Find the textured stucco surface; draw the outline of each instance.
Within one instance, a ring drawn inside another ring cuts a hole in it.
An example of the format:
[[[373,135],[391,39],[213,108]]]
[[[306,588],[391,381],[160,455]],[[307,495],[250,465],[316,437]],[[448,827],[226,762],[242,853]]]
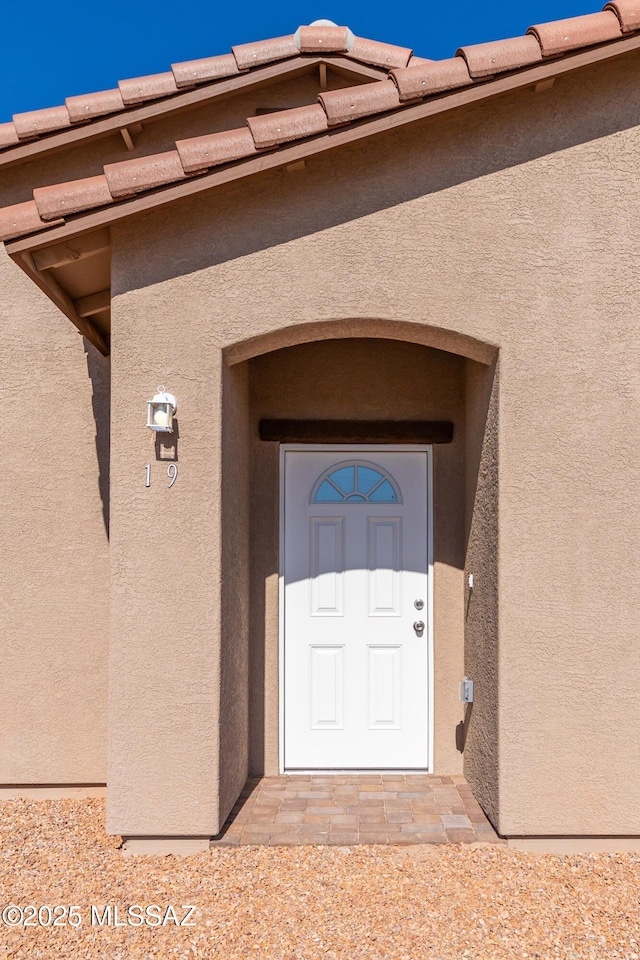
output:
[[[478,800],[495,824],[499,815],[499,764],[500,752],[499,719],[499,649],[498,560],[499,498],[499,412],[497,363],[486,366],[466,360],[465,418],[465,460],[466,478],[465,501],[465,675],[474,681],[474,702],[466,707],[464,721],[459,731],[460,745],[464,752],[464,770]],[[473,588],[469,586],[469,576],[473,576]]]
[[[3,619],[0,634],[3,667],[0,692],[0,784],[44,784],[104,783],[106,776],[108,623],[109,619],[109,448],[110,364],[80,337],[69,322],[6,255],[0,248],[0,330],[3,342],[0,391],[8,453],[0,481],[2,516],[3,577],[0,598]],[[148,124],[135,138],[135,151],[129,154],[119,133],[1,171],[0,205],[30,199],[32,188],[101,172],[103,164],[170,148],[177,138],[238,126],[260,106],[286,107],[314,101],[318,88],[318,74],[289,83],[277,83],[221,102]],[[224,779],[230,797],[246,765],[246,748]],[[236,715],[221,726],[221,737],[239,725]],[[149,387],[158,386],[153,372]]]
[[[128,769],[115,785],[113,804],[124,814],[134,808],[131,792],[155,783],[163,826],[200,822],[184,801],[172,810],[179,777],[181,797],[203,797],[205,772],[215,787],[217,761],[204,762],[209,743],[215,743],[218,654],[192,656],[196,647],[218,642],[220,553],[214,541],[219,529],[219,418],[220,351],[233,352],[260,336],[264,350],[306,340],[305,325],[332,321],[331,334],[338,337],[373,318],[395,325],[398,339],[411,339],[414,327],[466,337],[500,347],[498,518],[499,578],[488,599],[481,596],[482,570],[476,569],[478,605],[498,607],[497,758],[487,755],[496,823],[503,834],[640,834],[640,811],[635,803],[640,775],[633,761],[639,732],[633,679],[640,666],[635,631],[640,603],[635,583],[640,551],[638,535],[640,344],[635,318],[638,271],[636,252],[638,137],[634,104],[640,79],[637,57],[631,56],[559,81],[545,94],[523,91],[314,159],[299,175],[278,171],[137,217],[114,228],[116,432],[114,607],[124,687],[143,704],[153,699],[158,668],[146,666],[147,685],[141,690],[142,659],[127,680],[136,644],[151,642],[151,608],[167,633],[155,650],[168,648],[179,637],[189,656],[180,684],[164,675],[163,689],[166,744],[146,740],[148,779],[141,775],[141,745],[122,739],[119,759]],[[159,376],[184,395],[184,493],[163,491],[161,519],[141,502],[145,439],[133,414]],[[181,533],[170,562],[171,602],[150,589],[145,559],[158,552],[160,536],[147,551],[153,520]],[[476,768],[495,719],[478,704],[476,716],[486,727],[468,731]],[[139,824],[149,828],[156,815],[142,797]],[[187,686],[197,709],[179,707]]]
[[[112,323],[111,593],[107,827],[109,831],[127,835],[170,834],[209,835],[216,832],[219,820],[220,774],[217,749],[220,719],[220,614],[222,595],[221,555],[222,355],[214,346],[206,350],[196,337],[176,335],[182,313],[177,304],[137,301],[131,296],[115,300]],[[145,427],[146,402],[161,383],[178,397],[177,453],[178,479],[170,489],[166,461],[157,457],[155,435]],[[151,487],[145,488],[145,466],[151,463]]]
[[[0,479],[0,502],[2,555],[0,649],[0,784],[97,783],[105,782],[107,618],[108,602],[108,543],[106,527],[108,490],[109,364],[76,331],[1,249],[0,254],[0,334],[2,341],[0,389],[5,454]]]
[[[244,785],[249,771],[249,666],[250,644],[257,629],[250,612],[250,576],[249,559],[254,549],[252,532],[250,528],[250,457],[249,384],[246,364],[229,368],[225,363],[223,367],[222,405],[224,422],[222,441],[222,481],[221,628],[219,761],[220,765],[220,821],[224,822]]]

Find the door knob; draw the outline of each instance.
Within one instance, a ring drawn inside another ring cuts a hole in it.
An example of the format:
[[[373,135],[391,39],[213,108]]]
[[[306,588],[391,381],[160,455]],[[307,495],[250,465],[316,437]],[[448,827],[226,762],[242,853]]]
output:
[[[424,632],[425,626],[424,622],[420,620],[413,622],[413,629],[414,629],[416,633],[420,633]]]

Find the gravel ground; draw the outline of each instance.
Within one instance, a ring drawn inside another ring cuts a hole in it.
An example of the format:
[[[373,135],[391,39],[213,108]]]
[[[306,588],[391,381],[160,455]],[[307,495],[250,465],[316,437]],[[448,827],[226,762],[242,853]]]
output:
[[[0,803],[0,911],[8,905],[77,905],[81,925],[49,927],[47,910],[40,912],[45,926],[11,928],[0,920],[0,958],[105,958],[121,960],[132,958],[263,958],[267,960],[311,960],[331,958],[409,960],[461,958],[584,958],[637,960],[640,956],[640,855],[533,856],[497,846],[485,846],[223,847],[188,858],[162,857],[122,858],[117,839],[104,835],[104,801],[17,801]],[[182,905],[196,905],[192,926],[176,926],[170,913],[164,926],[91,926],[90,905],[119,907],[118,923],[126,923],[128,906],[156,904],[161,909],[148,919],[166,918],[166,905],[175,905],[178,921],[186,914]]]

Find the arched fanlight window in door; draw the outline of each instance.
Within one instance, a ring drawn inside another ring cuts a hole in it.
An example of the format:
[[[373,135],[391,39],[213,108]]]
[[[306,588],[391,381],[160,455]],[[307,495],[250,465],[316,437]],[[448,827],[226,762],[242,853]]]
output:
[[[374,463],[363,461],[345,461],[334,465],[324,472],[315,483],[310,498],[310,503],[350,503],[395,504],[402,503],[402,497],[397,484],[390,474]]]

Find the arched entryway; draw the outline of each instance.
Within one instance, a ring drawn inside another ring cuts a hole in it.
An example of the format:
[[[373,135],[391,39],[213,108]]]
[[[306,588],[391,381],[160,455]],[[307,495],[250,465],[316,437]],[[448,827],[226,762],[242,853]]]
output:
[[[297,326],[228,349],[223,421],[226,477],[223,483],[225,545],[232,564],[226,588],[226,654],[222,657],[228,685],[238,690],[244,666],[233,652],[233,624],[246,624],[248,640],[248,679],[234,707],[248,713],[249,769],[252,775],[275,775],[282,770],[282,725],[283,691],[280,576],[282,568],[280,443],[261,439],[260,423],[266,420],[295,419],[309,423],[328,420],[416,422],[443,421],[453,424],[452,441],[433,445],[433,634],[431,738],[431,771],[452,774],[463,772],[463,740],[468,734],[468,721],[457,688],[470,663],[465,660],[465,633],[475,630],[470,618],[465,572],[474,538],[485,545],[492,531],[483,529],[476,500],[482,457],[492,459],[486,446],[488,413],[495,382],[495,349],[467,338],[415,324],[351,320]],[[346,458],[357,458],[358,448],[345,437]],[[497,495],[491,485],[479,492],[483,501]],[[494,717],[483,718],[483,729],[489,730]],[[246,556],[239,544],[246,535]],[[486,761],[480,754],[477,763],[481,768]],[[221,766],[225,767],[223,736]]]

